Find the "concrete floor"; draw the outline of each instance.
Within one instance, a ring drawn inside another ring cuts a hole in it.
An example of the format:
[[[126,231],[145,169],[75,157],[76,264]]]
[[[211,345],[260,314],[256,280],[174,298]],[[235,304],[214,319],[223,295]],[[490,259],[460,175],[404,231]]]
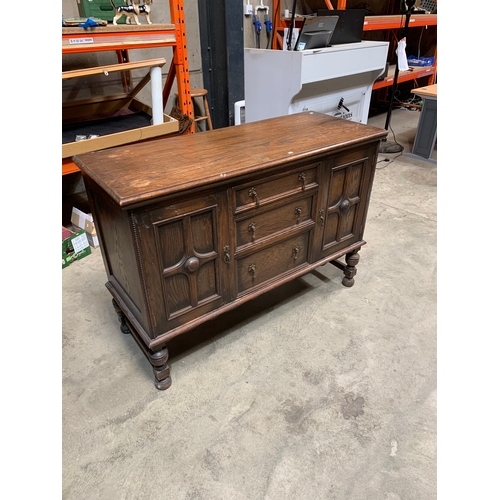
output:
[[[342,271],[328,264],[170,343],[172,385],[166,392],[154,388],[151,366],[131,336],[121,334],[109,293],[105,290],[106,275],[99,250],[63,270],[62,497],[73,500],[169,499],[238,500],[429,500],[437,496],[436,408],[436,189],[437,165],[395,154],[378,156],[395,160],[378,164],[358,271],[353,289],[341,286]],[[399,143],[410,153],[420,112],[394,109],[391,124]],[[384,128],[385,114],[370,118],[369,123]]]

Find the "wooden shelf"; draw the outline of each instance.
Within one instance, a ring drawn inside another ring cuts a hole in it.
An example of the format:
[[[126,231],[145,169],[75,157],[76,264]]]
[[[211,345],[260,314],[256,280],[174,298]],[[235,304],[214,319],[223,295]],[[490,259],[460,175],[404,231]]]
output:
[[[81,28],[62,28],[62,54],[68,54],[114,50],[134,49],[173,46],[177,44],[175,25],[169,24],[166,25],[155,24],[151,25],[122,25],[114,26],[112,25],[100,27],[90,28],[83,31]]]
[[[381,30],[387,31],[387,35],[386,40],[392,40],[388,50],[392,53],[395,49],[394,44],[398,37],[395,31],[403,29],[405,25],[406,17],[403,13],[399,15],[387,15],[365,16],[363,31],[365,32]],[[434,56],[434,65],[430,67],[414,67],[412,71],[404,72],[400,72],[398,76],[398,82],[402,82],[427,78],[422,85],[433,85],[437,71],[437,47]],[[437,26],[437,14],[423,14],[413,13],[409,21],[409,28],[432,26]],[[273,38],[273,49],[281,50],[283,43],[283,30],[290,25],[290,19],[285,19],[280,17],[276,23],[276,28]],[[388,77],[375,82],[373,86],[373,90],[381,89],[392,85],[394,80],[394,71],[390,69]],[[332,10],[336,9],[341,10],[346,9],[346,0],[338,0],[335,8],[330,0],[325,0],[325,8]],[[394,0],[388,0],[390,7],[394,12],[396,3]],[[304,20],[300,15],[297,19],[299,24]],[[281,13],[281,2],[278,0],[278,8]]]
[[[186,38],[183,0],[169,0],[171,24],[135,25],[131,24],[99,26],[86,29],[75,27],[62,27],[62,55],[110,51],[115,51],[119,64],[124,65],[119,69],[122,73],[122,82],[128,83],[126,75],[129,70],[136,67],[136,63],[131,63],[128,54],[128,50],[141,49],[151,49],[161,47],[172,47],[172,58],[163,89],[163,107],[165,107],[175,81],[177,85],[178,105],[183,114],[194,119],[190,90],[187,47]],[[79,171],[78,167],[69,159],[63,159],[62,174],[64,175]],[[75,72],[68,72],[66,77],[80,76],[82,69]],[[190,126],[188,133],[194,133],[194,126]]]

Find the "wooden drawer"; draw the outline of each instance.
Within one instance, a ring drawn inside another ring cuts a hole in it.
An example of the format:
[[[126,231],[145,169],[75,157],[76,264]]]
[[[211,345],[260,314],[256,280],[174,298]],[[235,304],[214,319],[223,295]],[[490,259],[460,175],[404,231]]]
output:
[[[313,200],[314,196],[307,196],[309,197],[296,198],[291,202],[282,205],[276,208],[268,210],[263,210],[259,208],[251,217],[246,217],[236,222],[236,246],[238,252],[244,245],[252,245],[291,229],[296,228],[308,222],[312,222],[312,214]]]
[[[304,191],[309,190],[318,186],[318,169],[319,163],[304,166],[284,175],[280,174],[269,177],[264,181],[260,180],[242,185],[234,188],[235,204],[235,213],[258,206],[264,206],[280,198]]]
[[[307,263],[308,250],[310,234],[309,231],[294,236],[280,243],[273,245],[246,257],[242,258],[237,261],[238,294],[267,282],[297,268],[303,264]]]

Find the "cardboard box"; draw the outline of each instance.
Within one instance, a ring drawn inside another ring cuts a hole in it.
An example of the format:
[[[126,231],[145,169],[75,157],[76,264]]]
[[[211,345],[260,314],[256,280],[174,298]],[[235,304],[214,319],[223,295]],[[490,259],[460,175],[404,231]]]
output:
[[[115,11],[109,0],[77,0],[79,15],[86,18],[93,17],[112,22],[115,14]],[[114,2],[117,7],[126,5],[125,0],[115,0]],[[123,16],[117,23],[124,24],[126,20],[126,16]]]
[[[95,226],[93,220],[86,219],[83,229],[85,229],[86,232],[90,234],[96,234],[96,231]]]
[[[95,248],[99,246],[97,234],[93,220],[92,214],[87,214],[75,207],[73,207],[72,212],[71,221],[73,225],[80,229],[83,229],[85,232],[90,245]]]
[[[63,269],[76,260],[79,260],[91,254],[91,248],[87,238],[85,230],[79,228],[75,226],[67,227],[62,227],[62,267]]]
[[[90,245],[95,248],[99,247],[99,244],[97,234],[94,223],[86,219],[85,224],[85,228],[84,228]]]
[[[71,222],[72,224],[80,229],[84,229],[85,231],[85,226],[87,222],[89,222],[93,224],[93,218],[91,214],[87,214],[75,207],[72,208]]]
[[[91,234],[87,232],[85,233],[88,241],[91,247],[96,248],[100,247],[99,246],[98,238],[96,234]]]

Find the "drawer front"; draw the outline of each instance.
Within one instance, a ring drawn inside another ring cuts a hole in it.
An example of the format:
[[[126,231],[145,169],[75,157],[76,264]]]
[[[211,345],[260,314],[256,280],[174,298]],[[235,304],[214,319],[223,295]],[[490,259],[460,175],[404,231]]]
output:
[[[308,262],[307,261],[310,232],[307,232],[297,235],[282,242],[271,246],[237,261],[238,295],[257,286],[262,285],[269,281],[295,269]]]
[[[234,188],[235,198],[235,214],[246,209],[251,209],[259,206],[263,206],[285,196],[289,196],[318,186],[318,164],[310,164],[285,175],[279,175],[268,177],[265,181],[259,180],[253,183],[249,183]]]
[[[300,198],[274,209],[266,210],[258,209],[252,217],[247,217],[236,222],[236,240],[237,250],[240,250],[242,246],[254,244],[288,230],[299,227],[300,225],[311,221],[312,208],[313,204],[313,195],[306,198]]]

